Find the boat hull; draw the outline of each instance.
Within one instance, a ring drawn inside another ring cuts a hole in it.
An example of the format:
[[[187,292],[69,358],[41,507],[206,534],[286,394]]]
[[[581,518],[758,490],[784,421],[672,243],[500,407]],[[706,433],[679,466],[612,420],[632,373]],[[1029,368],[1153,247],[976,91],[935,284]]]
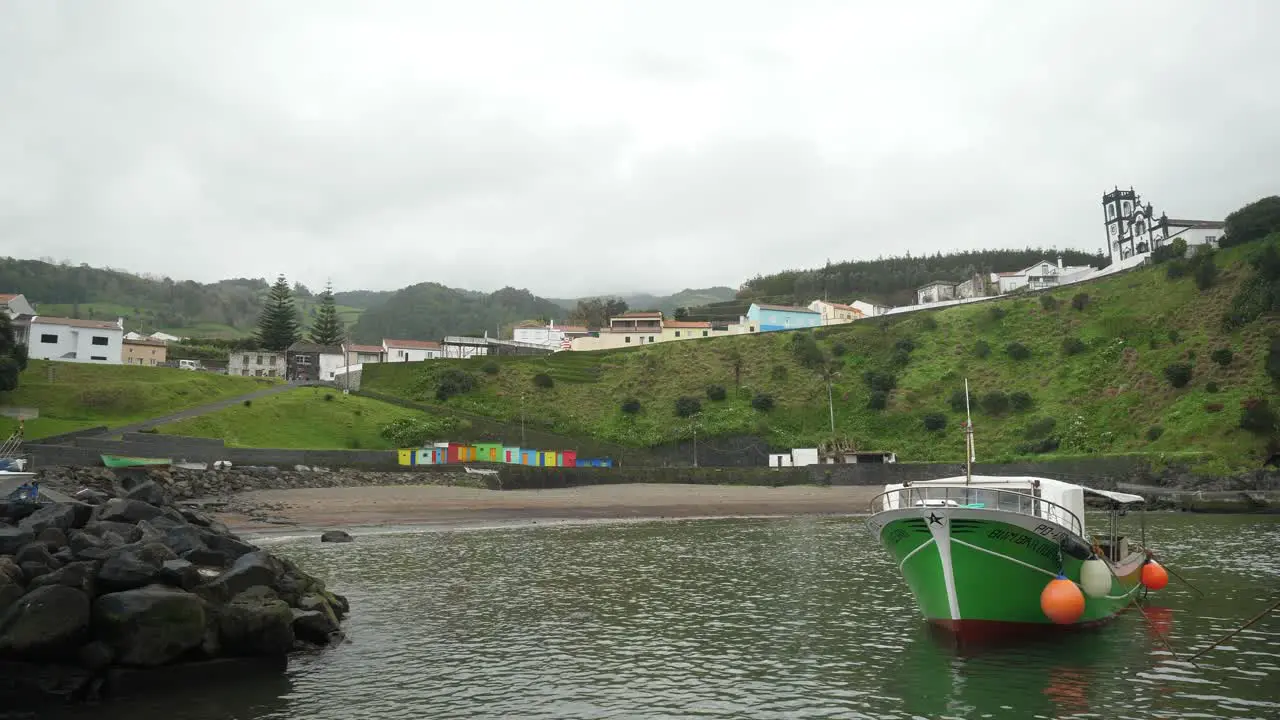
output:
[[[1074,624],[1055,624],[1041,610],[1040,595],[1047,583],[1061,573],[1078,585],[1083,561],[1088,558],[1086,541],[1053,522],[1024,514],[984,509],[927,507],[894,510],[871,516],[869,527],[894,560],[926,620],[938,628],[961,637],[978,639],[1086,628],[1106,622],[1127,607],[1138,590],[1143,556],[1135,552],[1119,563],[1109,563],[1114,573],[1110,590],[1102,597],[1086,597],[1084,613]]]
[[[104,455],[100,456],[105,467],[112,468],[147,467],[158,467],[169,466],[172,464],[172,460],[168,458],[150,458],[126,456]]]

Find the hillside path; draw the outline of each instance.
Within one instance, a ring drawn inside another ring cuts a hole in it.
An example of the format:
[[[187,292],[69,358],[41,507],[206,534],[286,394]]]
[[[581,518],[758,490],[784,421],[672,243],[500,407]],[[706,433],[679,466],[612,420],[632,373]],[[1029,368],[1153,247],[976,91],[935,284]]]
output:
[[[240,404],[247,400],[252,400],[276,394],[306,385],[299,383],[286,382],[281,384],[242,395],[190,408],[171,414],[128,425],[111,428],[96,437],[107,438],[119,438],[123,433],[132,432],[138,432],[148,428],[204,415]]]

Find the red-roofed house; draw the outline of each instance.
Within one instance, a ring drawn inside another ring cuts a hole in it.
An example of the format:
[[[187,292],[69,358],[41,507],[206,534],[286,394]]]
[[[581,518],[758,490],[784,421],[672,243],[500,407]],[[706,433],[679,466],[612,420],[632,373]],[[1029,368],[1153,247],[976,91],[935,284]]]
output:
[[[850,305],[820,300],[814,300],[808,307],[812,310],[817,311],[822,317],[822,324],[827,325],[848,323],[866,316],[862,311]]]
[[[430,341],[388,339],[384,338],[382,345],[385,355],[385,362],[414,362],[444,357],[440,342]]]
[[[348,344],[343,346],[345,364],[349,365],[370,363],[386,362],[387,352],[383,345],[368,345]]]

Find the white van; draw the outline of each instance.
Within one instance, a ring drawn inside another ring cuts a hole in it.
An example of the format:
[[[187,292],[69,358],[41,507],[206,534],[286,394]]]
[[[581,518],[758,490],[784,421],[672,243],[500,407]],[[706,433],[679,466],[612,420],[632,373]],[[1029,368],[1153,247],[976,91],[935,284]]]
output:
[[[182,370],[189,370],[193,371],[201,369],[201,364],[199,360],[182,359],[178,361],[178,368]]]

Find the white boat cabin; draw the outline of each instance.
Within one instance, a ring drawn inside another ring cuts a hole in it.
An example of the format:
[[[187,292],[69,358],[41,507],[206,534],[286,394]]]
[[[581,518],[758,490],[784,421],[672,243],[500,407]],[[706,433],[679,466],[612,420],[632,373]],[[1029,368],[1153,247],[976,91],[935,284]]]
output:
[[[873,505],[872,512],[879,512],[917,507],[951,507],[996,510],[1020,513],[1051,521],[1080,535],[1084,534],[1083,522],[1085,507],[1084,496],[1088,494],[1104,497],[1121,504],[1145,501],[1141,496],[1093,489],[1052,479],[1021,476],[975,476],[968,479],[964,476],[884,486],[884,492]]]

